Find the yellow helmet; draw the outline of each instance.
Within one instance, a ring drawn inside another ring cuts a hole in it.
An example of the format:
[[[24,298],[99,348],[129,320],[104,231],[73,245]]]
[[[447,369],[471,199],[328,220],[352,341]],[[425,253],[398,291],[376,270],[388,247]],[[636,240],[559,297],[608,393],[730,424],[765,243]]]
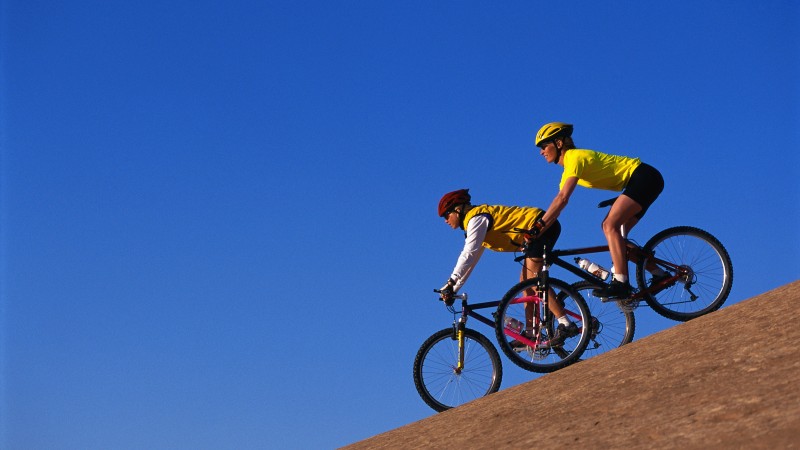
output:
[[[572,135],[574,125],[560,122],[552,122],[547,124],[546,124],[540,128],[536,135],[535,144],[538,147],[542,143],[560,137],[568,137]]]

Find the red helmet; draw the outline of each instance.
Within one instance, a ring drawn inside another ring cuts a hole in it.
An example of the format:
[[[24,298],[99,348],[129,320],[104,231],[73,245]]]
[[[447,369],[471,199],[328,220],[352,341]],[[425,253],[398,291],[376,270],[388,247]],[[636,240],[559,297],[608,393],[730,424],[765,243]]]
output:
[[[468,194],[469,189],[461,189],[456,191],[450,192],[444,195],[441,199],[438,206],[438,214],[440,217],[444,217],[445,213],[449,212],[453,207],[462,204],[469,203],[471,199],[469,192]]]

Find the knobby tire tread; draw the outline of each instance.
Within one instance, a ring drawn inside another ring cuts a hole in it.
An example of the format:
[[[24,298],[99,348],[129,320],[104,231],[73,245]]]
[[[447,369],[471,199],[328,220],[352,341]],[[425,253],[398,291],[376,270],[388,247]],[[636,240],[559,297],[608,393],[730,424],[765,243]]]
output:
[[[420,396],[427,405],[438,412],[441,412],[452,408],[459,405],[447,405],[438,401],[426,388],[422,378],[422,370],[424,359],[428,354],[433,345],[444,339],[452,339],[455,330],[451,327],[439,331],[430,336],[421,346],[416,355],[413,368],[413,375],[415,386]],[[477,343],[488,353],[492,363],[494,377],[492,383],[484,396],[498,391],[501,385],[503,373],[502,368],[502,363],[499,354],[490,340],[482,334],[472,329],[467,328],[464,330],[466,339],[471,339]]]
[[[644,299],[653,310],[664,317],[677,321],[687,321],[714,311],[718,310],[726,300],[732,287],[733,275],[733,267],[729,254],[721,242],[709,232],[692,226],[677,226],[663,230],[652,237],[643,248],[644,252],[649,254],[653,251],[655,246],[670,237],[685,235],[692,236],[703,240],[716,250],[721,258],[727,274],[723,282],[722,289],[714,300],[707,307],[691,312],[682,312],[674,311],[664,306],[653,295],[645,295]],[[646,287],[646,277],[648,273],[645,269],[647,258],[643,258],[636,265],[637,282],[642,289]],[[660,257],[656,253],[656,258]]]

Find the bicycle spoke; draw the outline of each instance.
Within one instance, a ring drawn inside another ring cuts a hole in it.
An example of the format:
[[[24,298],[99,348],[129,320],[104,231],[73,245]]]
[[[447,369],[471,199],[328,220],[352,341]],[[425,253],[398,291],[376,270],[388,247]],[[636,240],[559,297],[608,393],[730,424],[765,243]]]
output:
[[[687,320],[717,309],[726,299],[731,287],[732,279],[732,268],[729,256],[720,242],[705,231],[690,227],[676,227],[663,231],[652,238],[645,246],[646,253],[653,255],[650,259],[676,279],[667,283],[660,283],[652,289],[647,289],[645,298],[650,306],[658,313],[674,320]],[[649,264],[646,260],[637,264],[637,279],[640,289],[646,287],[649,275],[644,268]]]
[[[583,360],[603,353],[633,341],[635,329],[635,321],[634,314],[621,308],[617,302],[603,302],[591,292],[597,287],[593,284],[585,281],[575,283],[571,286],[585,299],[592,317],[592,329],[590,341],[583,355]]]
[[[415,382],[418,391],[425,402],[439,412],[459,405],[496,391],[499,387],[502,376],[502,370],[497,352],[488,340],[478,332],[468,329],[464,331],[464,367],[458,371],[458,341],[452,338],[452,329],[446,329],[437,333],[427,340],[420,349],[415,360],[414,373]]]
[[[584,330],[584,324],[589,317],[588,309],[580,296],[574,293],[567,283],[552,278],[548,280],[554,291],[550,293],[547,301],[556,303],[559,299],[564,303],[562,307],[567,316],[575,323],[579,331],[577,335],[554,341],[558,324],[552,312],[539,297],[530,294],[541,285],[538,279],[527,280],[517,285],[505,295],[498,308],[496,316],[496,333],[501,349],[514,363],[527,370],[546,373],[556,370],[578,360],[589,341],[589,330]],[[524,330],[519,330],[520,323],[524,326]],[[559,296],[563,291],[565,296]]]

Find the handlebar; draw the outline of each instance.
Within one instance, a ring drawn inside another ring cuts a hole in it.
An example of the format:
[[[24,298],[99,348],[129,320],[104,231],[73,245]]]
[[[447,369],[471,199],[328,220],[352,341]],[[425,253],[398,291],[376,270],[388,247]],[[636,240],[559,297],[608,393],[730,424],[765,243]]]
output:
[[[539,230],[535,228],[528,229],[520,228],[513,228],[512,231],[514,233],[521,234],[525,237],[523,243],[520,247],[522,254],[521,256],[515,257],[514,261],[519,262],[529,257],[527,255],[529,249],[528,247],[531,242],[530,241],[536,238],[539,234]]]
[[[459,293],[461,294],[456,294],[452,297],[455,299],[463,300],[467,300],[468,296],[467,293]],[[434,292],[438,294],[441,294],[442,291],[438,289],[433,289],[433,293]]]

